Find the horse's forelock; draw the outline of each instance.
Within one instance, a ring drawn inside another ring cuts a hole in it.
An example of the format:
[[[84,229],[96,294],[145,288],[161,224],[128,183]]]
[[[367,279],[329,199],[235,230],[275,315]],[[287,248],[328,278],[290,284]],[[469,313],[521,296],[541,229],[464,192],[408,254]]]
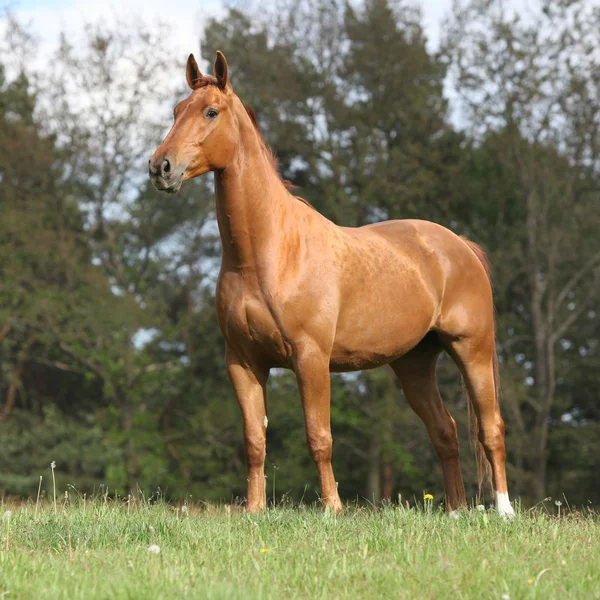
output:
[[[194,82],[193,89],[195,90],[203,88],[209,86],[215,86],[221,89],[220,85],[216,78],[211,76],[202,76]]]

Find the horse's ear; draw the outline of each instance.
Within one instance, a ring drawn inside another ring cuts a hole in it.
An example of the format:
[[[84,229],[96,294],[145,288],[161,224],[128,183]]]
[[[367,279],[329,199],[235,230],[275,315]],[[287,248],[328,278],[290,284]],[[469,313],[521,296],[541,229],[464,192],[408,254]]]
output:
[[[227,62],[225,57],[221,51],[217,51],[217,56],[214,65],[214,75],[218,82],[218,83],[222,90],[224,90],[228,87],[231,87],[228,76],[228,67]]]
[[[191,89],[195,89],[198,83],[203,77],[201,73],[195,58],[193,54],[190,54],[187,61],[186,70],[186,79],[188,84]]]

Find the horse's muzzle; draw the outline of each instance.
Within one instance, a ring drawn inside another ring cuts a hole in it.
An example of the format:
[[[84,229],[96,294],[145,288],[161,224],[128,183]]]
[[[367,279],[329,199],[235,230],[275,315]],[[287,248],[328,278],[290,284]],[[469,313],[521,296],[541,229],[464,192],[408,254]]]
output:
[[[149,176],[156,189],[170,193],[174,193],[178,192],[182,185],[185,168],[181,168],[173,167],[174,161],[170,160],[169,157],[165,156],[157,159],[150,159],[149,164]]]

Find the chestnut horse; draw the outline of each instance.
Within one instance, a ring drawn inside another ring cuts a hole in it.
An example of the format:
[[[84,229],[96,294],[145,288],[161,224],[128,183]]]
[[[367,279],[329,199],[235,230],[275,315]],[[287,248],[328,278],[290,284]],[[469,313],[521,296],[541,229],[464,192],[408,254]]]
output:
[[[323,504],[337,511],[342,508],[332,467],[332,437],[330,427],[330,371],[354,371],[389,364],[399,379],[408,401],[426,426],[442,465],[447,507],[451,514],[467,503],[459,462],[457,429],[438,392],[435,374],[437,356],[445,349],[459,366],[478,425],[478,436],[492,469],[497,512],[508,517],[514,513],[506,490],[504,424],[499,411],[493,301],[487,261],[480,247],[439,225],[421,220],[388,221],[358,228],[339,227],[289,191],[277,172],[273,156],[261,137],[253,111],[244,106],[231,87],[225,57],[218,51],[212,77],[202,75],[192,54],[187,61],[186,78],[192,93],[175,107],[173,127],[150,161],[150,176],[157,189],[175,193],[185,180],[214,171],[217,219],[222,243],[222,264],[216,292],[217,319],[226,342],[226,367],[243,414],[245,449],[248,473],[248,511],[258,511],[266,505],[264,466],[266,451],[266,381],[271,368],[282,367],[294,370],[301,395],[309,450],[318,470]]]

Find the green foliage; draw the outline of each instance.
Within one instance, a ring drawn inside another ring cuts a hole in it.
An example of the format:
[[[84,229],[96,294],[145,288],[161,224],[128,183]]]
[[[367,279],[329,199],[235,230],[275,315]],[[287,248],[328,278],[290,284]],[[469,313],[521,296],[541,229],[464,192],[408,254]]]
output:
[[[7,493],[36,499],[39,483],[42,476],[42,493],[47,496],[52,494],[52,476],[50,465],[54,461],[61,473],[68,474],[68,484],[82,490],[95,490],[105,485],[114,490],[118,483],[111,479],[111,468],[122,460],[121,453],[110,441],[98,417],[90,414],[79,419],[67,418],[51,405],[44,409],[43,414],[39,416],[22,410],[14,411],[10,420],[0,424],[0,435],[2,442],[0,449],[0,461],[3,466],[0,475],[0,490]],[[59,493],[67,490],[64,484]]]
[[[598,159],[600,147],[597,68],[585,46],[600,29],[574,13],[580,2],[549,6],[530,23],[506,17],[497,2],[459,2],[440,53],[429,52],[418,10],[404,1],[370,0],[360,3],[283,0],[276,9],[228,9],[222,19],[209,21],[202,39],[203,58],[211,64],[217,47],[227,55],[234,91],[256,110],[263,135],[279,156],[282,175],[300,188],[297,193],[339,224],[358,225],[387,218],[426,218],[442,223],[484,245],[493,263],[510,489],[533,504],[549,494],[580,503],[600,501],[596,470],[598,452],[599,248]],[[225,372],[223,339],[216,323],[213,294],[221,256],[210,176],[186,183],[180,195],[159,194],[146,179],[147,158],[168,125],[173,104],[185,94],[182,64],[171,78],[171,54],[160,34],[118,23],[84,28],[80,46],[62,37],[51,75],[23,72],[23,60],[0,70],[0,487],[6,494],[35,495],[40,473],[48,493],[50,461],[58,462],[62,480],[87,493],[104,484],[111,494],[161,490],[170,499],[243,500],[246,485],[241,416]],[[405,401],[390,371],[380,370],[332,378],[333,462],[342,497],[377,503],[383,498],[420,498],[425,489],[441,497],[441,470],[425,429]],[[317,475],[306,448],[302,411],[294,375],[275,371],[268,386],[267,497],[317,500]],[[437,365],[441,392],[458,425],[467,493],[475,494],[475,467],[468,439],[465,399],[455,365],[445,356]],[[459,91],[463,129],[451,125],[444,87],[449,80]]]

